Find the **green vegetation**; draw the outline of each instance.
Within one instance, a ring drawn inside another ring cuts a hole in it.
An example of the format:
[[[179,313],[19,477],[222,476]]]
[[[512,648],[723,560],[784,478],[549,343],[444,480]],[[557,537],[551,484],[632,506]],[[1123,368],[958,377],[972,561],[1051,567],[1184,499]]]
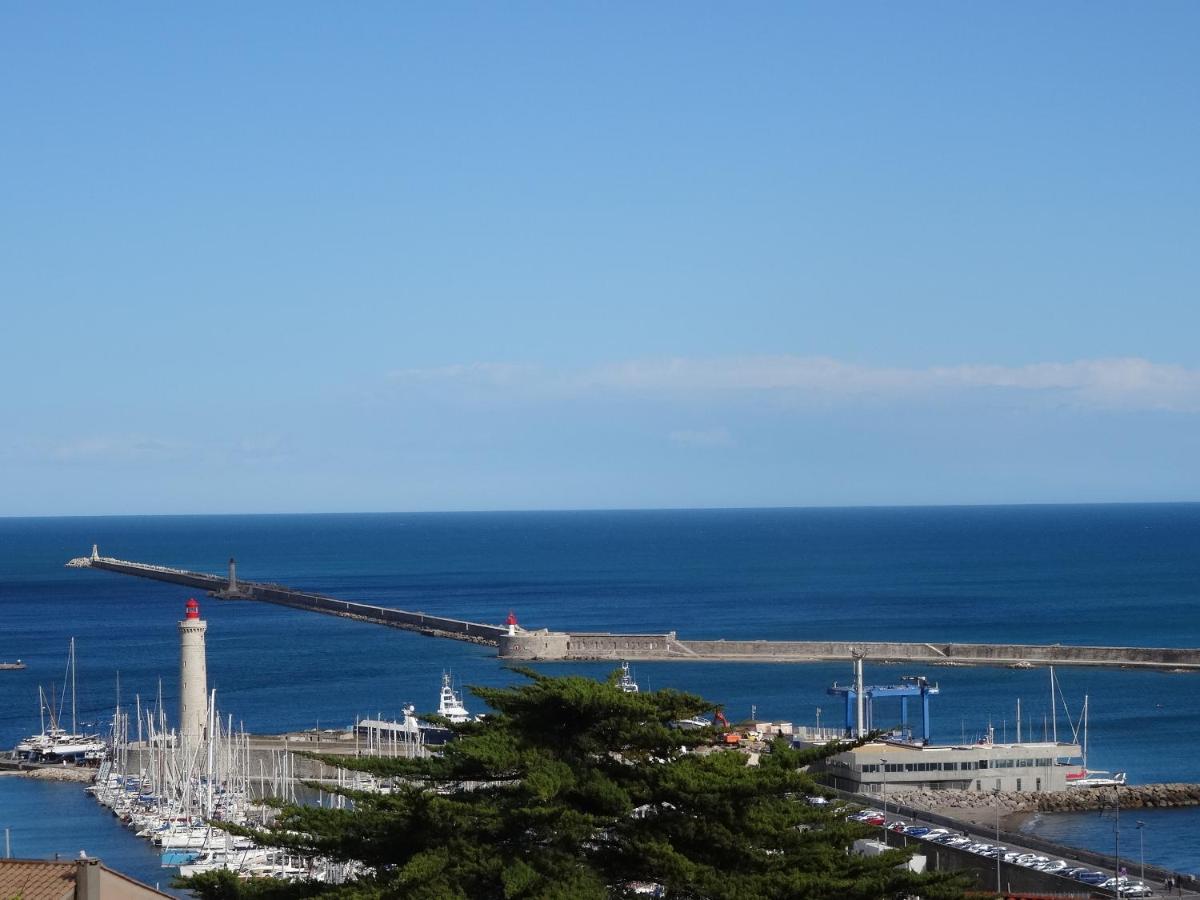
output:
[[[228,872],[198,876],[181,883],[206,898],[263,897],[514,898],[580,900],[633,896],[632,882],[664,884],[667,897],[751,900],[782,898],[878,898],[920,894],[924,898],[960,897],[961,883],[941,874],[915,875],[900,867],[907,854],[899,850],[874,858],[851,856],[846,848],[869,830],[802,801],[817,788],[801,769],[828,751],[796,751],[779,739],[754,760],[745,752],[725,749],[715,729],[686,733],[670,723],[714,709],[701,698],[672,690],[624,694],[615,685],[579,677],[549,678],[524,669],[528,682],[508,689],[472,689],[496,711],[484,720],[454,727],[459,737],[439,756],[422,760],[320,757],[355,770],[398,778],[396,790],[388,794],[343,791],[355,802],[353,811],[284,805],[272,829],[256,835],[261,842],[305,854],[363,861],[374,874],[341,887],[239,881]]]

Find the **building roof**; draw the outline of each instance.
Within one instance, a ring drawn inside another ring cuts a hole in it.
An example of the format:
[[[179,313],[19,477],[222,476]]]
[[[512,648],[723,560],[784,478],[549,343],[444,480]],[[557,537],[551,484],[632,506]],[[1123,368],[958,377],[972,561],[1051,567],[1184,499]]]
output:
[[[1046,741],[1016,743],[1012,742],[981,743],[958,745],[924,745],[895,742],[873,742],[842,751],[858,757],[874,757],[891,754],[902,760],[907,753],[923,755],[947,754],[964,752],[980,756],[993,755],[1026,755],[1049,752],[1056,757],[1080,756],[1081,750],[1078,744]]]
[[[0,900],[68,900],[75,897],[76,867],[74,862],[59,862],[24,860],[0,860]]]
[[[171,896],[105,866],[99,859],[85,857],[77,860],[57,861],[0,859],[0,900],[74,900],[81,887],[80,882],[93,880],[86,892],[89,896],[130,898],[135,897],[155,898]]]

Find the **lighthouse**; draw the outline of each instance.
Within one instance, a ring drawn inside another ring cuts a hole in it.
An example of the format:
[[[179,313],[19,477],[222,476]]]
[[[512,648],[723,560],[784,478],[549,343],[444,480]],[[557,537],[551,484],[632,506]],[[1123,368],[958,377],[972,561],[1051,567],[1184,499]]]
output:
[[[194,745],[205,737],[205,727],[207,716],[207,692],[205,635],[207,623],[200,618],[199,605],[195,599],[188,599],[185,608],[185,618],[178,623],[180,639],[180,733],[185,742]]]

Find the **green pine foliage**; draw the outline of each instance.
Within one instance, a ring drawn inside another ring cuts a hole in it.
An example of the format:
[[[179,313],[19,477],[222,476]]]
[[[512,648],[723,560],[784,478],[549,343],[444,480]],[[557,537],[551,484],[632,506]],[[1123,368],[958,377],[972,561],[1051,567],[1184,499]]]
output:
[[[436,757],[421,759],[316,757],[329,763],[394,779],[395,789],[387,794],[343,790],[355,807],[346,811],[283,804],[271,829],[253,834],[263,843],[307,854],[364,862],[373,874],[350,885],[334,886],[244,882],[225,872],[193,877],[180,883],[205,898],[379,897],[437,900],[488,898],[584,900],[633,897],[633,882],[664,884],[668,898],[771,900],[778,898],[946,898],[962,896],[962,883],[944,874],[915,875],[900,867],[907,853],[898,850],[873,858],[850,855],[847,847],[870,830],[801,801],[817,789],[803,768],[832,750],[797,751],[779,739],[757,757],[725,747],[717,730],[681,731],[670,724],[715,708],[697,696],[670,690],[626,694],[616,687],[616,674],[605,684],[581,677],[552,678],[521,669],[528,682],[507,689],[472,688],[495,712],[482,721],[453,726],[458,736]]]

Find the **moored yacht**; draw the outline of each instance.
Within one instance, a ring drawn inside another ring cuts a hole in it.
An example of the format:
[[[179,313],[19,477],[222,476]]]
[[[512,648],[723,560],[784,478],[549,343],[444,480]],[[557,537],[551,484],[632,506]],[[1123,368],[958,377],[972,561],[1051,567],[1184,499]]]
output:
[[[629,663],[622,660],[621,667],[621,674],[617,685],[620,690],[625,693],[638,693],[640,688],[631,675]]]
[[[460,724],[469,721],[471,717],[462,700],[461,695],[454,690],[450,673],[443,672],[442,682],[439,700],[438,715],[455,724]]]

